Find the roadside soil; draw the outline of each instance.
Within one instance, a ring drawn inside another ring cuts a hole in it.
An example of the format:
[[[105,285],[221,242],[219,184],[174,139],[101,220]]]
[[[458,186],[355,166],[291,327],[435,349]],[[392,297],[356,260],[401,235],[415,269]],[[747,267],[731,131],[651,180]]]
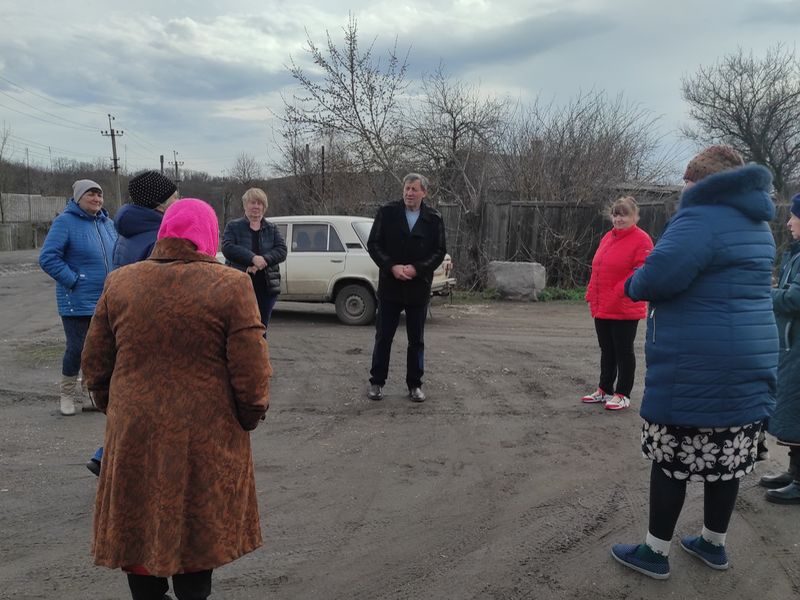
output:
[[[437,299],[426,332],[425,404],[409,403],[404,386],[404,331],[400,325],[385,400],[373,403],[365,398],[373,328],[340,326],[331,307],[279,303],[269,333],[274,372],[269,413],[252,438],[265,545],[261,549],[214,572],[214,598],[238,600],[274,599],[540,599],[736,598],[785,599],[800,594],[800,508],[768,505],[754,475],[744,479],[728,539],[732,566],[728,572],[714,572],[678,548],[678,536],[698,532],[702,524],[702,486],[691,485],[671,553],[672,577],[666,582],[656,582],[615,564],[608,551],[612,543],[640,541],[646,532],[649,464],[641,455],[639,405],[644,369],[640,332],[637,347],[640,366],[631,410],[615,414],[577,400],[596,386],[598,355],[592,321],[581,303],[499,303],[453,306]],[[103,439],[104,415],[90,412],[66,419],[57,413],[57,389],[63,340],[51,281],[36,267],[36,252],[0,253],[0,598],[77,600],[129,598],[123,574],[94,566],[89,551],[96,479],[83,465]],[[772,459],[758,469],[762,473],[786,466],[786,453],[771,441]]]

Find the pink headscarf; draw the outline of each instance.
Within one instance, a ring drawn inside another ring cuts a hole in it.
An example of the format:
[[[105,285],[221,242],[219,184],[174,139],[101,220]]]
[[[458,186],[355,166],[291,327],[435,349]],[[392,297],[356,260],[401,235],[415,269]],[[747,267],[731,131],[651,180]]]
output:
[[[215,257],[218,250],[219,238],[219,227],[216,214],[211,206],[202,200],[191,198],[187,198],[175,202],[167,208],[157,235],[157,239],[170,238],[179,238],[186,239],[194,243],[199,252]]]

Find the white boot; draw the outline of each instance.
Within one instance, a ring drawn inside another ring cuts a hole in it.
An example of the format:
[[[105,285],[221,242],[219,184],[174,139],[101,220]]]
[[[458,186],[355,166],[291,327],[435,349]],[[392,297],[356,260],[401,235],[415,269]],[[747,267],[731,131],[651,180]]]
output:
[[[78,386],[77,376],[63,376],[60,385],[60,411],[62,415],[67,416],[75,415],[76,409],[74,399],[75,393]]]

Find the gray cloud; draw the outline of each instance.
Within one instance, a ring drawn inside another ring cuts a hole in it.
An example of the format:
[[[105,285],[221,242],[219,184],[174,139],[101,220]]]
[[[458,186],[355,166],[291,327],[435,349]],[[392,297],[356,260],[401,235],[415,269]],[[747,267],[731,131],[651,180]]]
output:
[[[599,35],[613,29],[614,25],[610,19],[600,15],[590,15],[564,11],[559,11],[540,17],[530,17],[509,25],[496,27],[483,31],[470,31],[450,38],[446,44],[422,43],[413,45],[414,62],[420,61],[435,66],[441,57],[450,68],[457,69],[461,66],[487,65],[520,61],[575,41]]]
[[[430,4],[412,0],[399,4],[386,0],[333,0],[301,4],[287,0],[228,0],[225,4],[203,0],[131,0],[127,5],[111,6],[100,25],[87,32],[86,23],[100,21],[90,5],[41,0],[33,4],[0,0],[7,35],[0,37],[0,75],[61,104],[54,104],[0,81],[0,89],[32,105],[92,127],[84,131],[58,127],[0,108],[0,119],[9,122],[15,134],[45,145],[107,155],[108,140],[97,131],[108,127],[105,112],[117,115],[116,126],[133,134],[122,139],[140,154],[177,150],[187,157],[221,157],[218,161],[194,164],[213,173],[230,165],[238,151],[264,155],[271,141],[267,127],[271,117],[266,105],[280,112],[279,91],[291,98],[294,82],[284,67],[291,56],[312,73],[305,51],[306,28],[316,43],[324,45],[326,28],[339,46],[349,10],[357,15],[362,49],[378,36],[373,54],[383,57],[396,38],[401,54],[411,45],[409,78],[414,88],[421,74],[431,72],[443,61],[446,72],[466,83],[480,83],[484,94],[506,94],[526,100],[541,95],[565,100],[581,89],[607,89],[611,95],[626,89],[626,96],[676,123],[684,117],[679,90],[680,76],[733,50],[738,43],[759,53],[777,41],[794,42],[793,26],[800,22],[799,3],[756,0],[738,4],[717,0],[692,4],[693,20],[686,17],[690,2],[644,3],[639,0],[586,0],[569,4],[552,0],[456,0]],[[3,95],[0,103],[35,114]],[[133,135],[157,148],[144,151]]]
[[[752,23],[773,24],[788,26],[795,26],[800,23],[800,3],[795,1],[789,2],[782,1],[780,2],[768,1],[751,3],[746,10],[742,19],[742,23]]]

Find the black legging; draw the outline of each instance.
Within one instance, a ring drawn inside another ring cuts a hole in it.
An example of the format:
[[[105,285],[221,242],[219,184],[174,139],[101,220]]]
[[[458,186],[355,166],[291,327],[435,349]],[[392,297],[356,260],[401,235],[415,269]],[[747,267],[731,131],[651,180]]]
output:
[[[683,507],[686,491],[686,480],[678,480],[668,477],[657,463],[653,462],[651,466],[649,531],[652,535],[662,540],[671,540],[679,516]],[[726,533],[730,522],[738,492],[740,480],[735,478],[728,481],[704,482],[704,526],[715,533]]]

